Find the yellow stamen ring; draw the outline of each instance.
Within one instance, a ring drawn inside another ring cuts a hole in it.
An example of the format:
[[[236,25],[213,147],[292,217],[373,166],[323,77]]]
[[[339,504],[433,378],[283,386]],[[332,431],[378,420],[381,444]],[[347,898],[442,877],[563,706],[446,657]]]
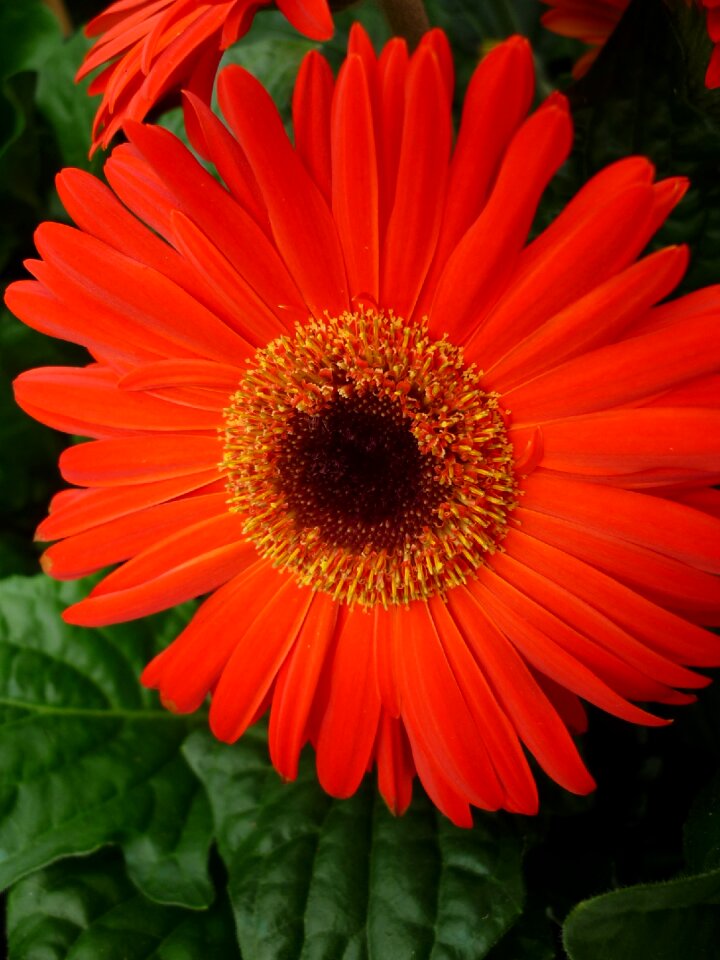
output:
[[[426,599],[467,581],[502,542],[516,498],[513,452],[496,394],[483,391],[478,369],[464,363],[463,351],[446,340],[431,341],[425,324],[410,325],[390,314],[363,311],[311,321],[257,351],[225,413],[225,453],[222,468],[227,477],[230,509],[244,515],[246,535],[275,566],[291,571],[300,583],[331,594],[336,600],[369,608]]]

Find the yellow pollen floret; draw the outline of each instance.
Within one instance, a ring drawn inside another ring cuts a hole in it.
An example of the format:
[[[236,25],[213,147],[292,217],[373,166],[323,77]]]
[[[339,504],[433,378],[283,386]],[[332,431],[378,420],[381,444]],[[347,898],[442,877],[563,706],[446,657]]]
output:
[[[483,390],[480,371],[464,362],[463,351],[445,339],[432,340],[424,323],[410,325],[389,313],[361,311],[311,321],[257,351],[225,412],[223,471],[227,477],[230,509],[243,515],[245,536],[276,566],[292,573],[299,583],[332,595],[336,600],[368,608],[424,600],[469,580],[501,544],[518,495],[513,454],[498,396]]]

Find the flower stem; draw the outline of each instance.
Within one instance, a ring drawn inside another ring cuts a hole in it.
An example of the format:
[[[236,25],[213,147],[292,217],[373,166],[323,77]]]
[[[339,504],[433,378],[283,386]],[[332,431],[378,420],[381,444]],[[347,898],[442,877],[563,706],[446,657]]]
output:
[[[63,36],[68,37],[72,32],[72,22],[64,0],[44,0],[45,5],[55,14],[59,22]]]
[[[407,41],[411,49],[417,45],[421,37],[430,29],[430,25],[423,0],[380,0],[380,4],[394,34],[404,37]]]

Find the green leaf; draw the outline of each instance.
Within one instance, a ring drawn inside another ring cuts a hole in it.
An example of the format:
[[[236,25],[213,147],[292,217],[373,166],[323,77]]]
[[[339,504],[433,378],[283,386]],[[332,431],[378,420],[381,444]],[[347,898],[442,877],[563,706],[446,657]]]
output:
[[[92,165],[88,160],[91,123],[97,101],[87,97],[87,83],[75,86],[74,74],[88,41],[80,34],[63,43],[57,18],[41,0],[26,0],[22,3],[0,3],[0,207],[3,211],[0,227],[0,269],[18,253],[30,252],[31,236],[38,221],[46,217],[63,217],[54,187],[54,176],[60,166],[69,164],[99,170],[101,159],[99,154]]]
[[[204,908],[210,902],[212,894],[206,871],[209,845],[212,838],[212,819],[206,795],[201,785],[189,772],[185,761],[178,755],[149,783],[154,795],[151,812],[142,824],[126,833],[122,845],[129,874],[146,895],[161,903],[174,903],[193,908]]]
[[[3,78],[28,69],[39,69],[50,51],[60,40],[60,25],[47,5],[40,0],[24,0],[23,3],[4,4],[0,10],[0,72]]]
[[[152,695],[140,689],[137,675],[160,641],[166,641],[177,633],[184,619],[177,613],[131,625],[92,631],[68,626],[59,618],[62,608],[86,594],[88,585],[58,584],[44,577],[8,579],[0,585],[0,886],[5,887],[30,872],[68,854],[89,852],[114,841],[124,847],[131,876],[149,898],[199,908],[207,905],[213,895],[206,868],[212,826],[206,799],[179,751],[192,722],[154,707]]]
[[[4,81],[20,72],[37,69],[60,42],[60,29],[56,18],[40,0],[23,0],[23,3],[4,3],[0,10],[0,155],[21,132],[24,126],[23,112],[14,92]]]
[[[565,922],[563,930],[565,947],[572,960],[636,960],[647,957],[653,960],[676,960],[680,957],[697,958],[715,957],[720,935],[720,869],[705,874],[677,879],[667,883],[642,885],[612,892],[584,902],[575,907]]]
[[[572,41],[560,38],[540,26],[538,0],[474,0],[424,0],[432,27],[437,25],[446,32],[452,47],[456,78],[456,106],[460,108],[467,84],[481,57],[495,44],[514,34],[521,34],[530,40],[535,55],[536,81],[539,96],[547,96],[551,89],[546,72],[558,73],[553,66],[559,55],[566,73],[571,61],[569,51],[574,49]],[[456,116],[460,120],[459,108]]]
[[[318,50],[328,58],[336,71],[346,56],[349,31],[354,22],[362,23],[378,50],[390,35],[387,23],[375,4],[367,1],[353,4],[352,9],[335,15],[335,33],[331,40],[323,44],[307,39],[297,32],[280,12],[260,10],[249,33],[225,52],[221,66],[238,63],[260,80],[277,105],[285,122],[289,124],[291,99],[296,77],[302,60],[309,51]]]
[[[283,784],[267,762],[267,746],[263,732],[253,728],[235,746],[220,745],[204,732],[195,732],[185,744],[186,757],[207,788],[213,809],[219,848],[230,875],[229,888],[243,953],[254,960],[344,960],[368,958],[480,960],[520,915],[522,907],[521,844],[508,817],[478,814],[476,828],[466,831],[451,826],[424,797],[417,799],[403,818],[393,819],[371,784],[366,782],[351,800],[334,801],[319,788],[310,756],[305,756],[297,782]]]
[[[224,898],[207,912],[193,912],[156,904],[141,896],[128,879],[117,855],[107,851],[92,857],[67,860],[36,873],[17,884],[10,893],[8,904],[9,960],[194,960],[202,956],[227,960],[240,960],[231,912]]]
[[[89,79],[77,85],[74,80],[75,74],[91,42],[79,31],[68,41],[54,48],[45,59],[39,71],[36,98],[38,108],[48,122],[55,136],[63,165],[98,170],[103,156],[99,153],[93,163],[88,160],[93,119],[99,103],[99,97],[90,97],[87,92]]]
[[[296,75],[302,59],[311,49],[319,49],[321,45],[305,38],[292,28],[280,13],[269,13],[257,18],[251,30],[242,41],[229,49],[223,57],[222,65],[239,64],[259,79],[278,105],[289,105]]]

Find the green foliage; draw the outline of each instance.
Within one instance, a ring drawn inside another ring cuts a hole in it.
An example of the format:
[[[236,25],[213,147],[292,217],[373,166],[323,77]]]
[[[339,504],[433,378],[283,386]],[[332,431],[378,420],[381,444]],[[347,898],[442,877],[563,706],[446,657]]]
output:
[[[374,784],[368,783],[349,801],[333,801],[318,786],[312,762],[306,756],[296,783],[284,785],[267,765],[265,736],[253,729],[233,748],[216,743],[205,731],[194,733],[186,743],[185,754],[211,796],[219,848],[229,872],[229,889],[243,954],[256,960],[345,960],[365,958],[481,960],[522,911],[521,842],[509,818],[482,816],[471,832],[454,828],[423,798],[417,798],[404,818],[394,819],[377,795]]]
[[[12,380],[21,371],[32,366],[72,363],[83,355],[83,351],[42,336],[18,323],[7,311],[0,311],[0,448],[8,453],[0,459],[0,527],[4,531],[0,546],[0,577],[17,573],[32,574],[38,571],[37,549],[33,542],[34,530],[44,514],[51,495],[59,488],[60,480],[56,465],[57,457],[67,442],[67,438],[47,429],[24,414],[13,401]]]
[[[655,960],[675,960],[682,956],[711,960],[715,956],[720,936],[720,870],[706,874],[678,879],[667,883],[639,886],[607,894],[577,906],[565,924],[565,946],[572,960],[635,960],[639,957],[651,957]]]
[[[24,118],[19,96],[10,79],[23,72],[38,70],[59,42],[59,26],[53,14],[38,0],[27,0],[21,4],[4,4],[0,10],[0,81],[2,94],[0,98],[0,157],[23,130]]]
[[[178,631],[182,618],[177,614],[143,624],[90,632],[65,625],[60,618],[61,608],[83,596],[83,586],[54,583],[45,577],[8,579],[0,584],[0,812],[0,887],[8,886],[26,874],[66,855],[89,852],[108,842],[122,845],[131,876],[147,896],[166,902],[204,908],[213,898],[206,870],[211,827],[207,800],[178,751],[191,724],[155,707],[137,682],[139,671],[159,640],[161,644]]]
[[[583,181],[612,161],[634,154],[645,154],[656,164],[659,177],[688,176],[692,188],[688,195],[671,216],[652,244],[657,247],[672,243],[691,243],[693,256],[684,287],[691,290],[717,281],[718,251],[720,247],[720,97],[704,88],[704,74],[711,50],[702,15],[682,4],[671,6],[636,0],[602,51],[591,72],[569,90],[576,130],[575,146],[566,174],[555,183],[551,192],[558,210]]]
[[[243,67],[259,79],[277,103],[284,105],[289,103],[297,71],[303,58],[309,50],[320,49],[322,45],[307,39],[296,33],[280,13],[266,12],[259,17],[258,24],[263,29],[251,31],[243,43],[230,48],[223,57],[222,66],[233,63]]]
[[[311,50],[320,50],[337,71],[345,56],[349,32],[354,22],[361,22],[372,38],[378,50],[389,37],[389,32],[383,17],[378,8],[370,3],[353,5],[352,9],[336,15],[336,31],[332,39],[324,44],[312,41],[299,35],[279,12],[263,11],[258,17],[254,28],[241,43],[229,49],[224,56],[221,67],[230,63],[239,64],[260,80],[276,102],[287,124],[290,120],[290,106],[294,82],[303,57]]]
[[[204,909],[214,899],[206,864],[213,829],[229,874],[229,889],[241,944],[246,956],[322,958],[380,956],[391,945],[397,959],[450,956],[471,960],[482,959],[522,912],[521,840],[509,817],[484,817],[472,832],[455,829],[420,797],[401,821],[390,816],[370,782],[350,801],[334,801],[321,791],[308,757],[296,784],[283,784],[268,763],[265,734],[256,728],[234,747],[220,746],[204,729],[190,732],[197,723],[162,711],[136,681],[141,665],[182,628],[182,616],[173,614],[136,624],[90,631],[65,625],[59,611],[85,594],[88,585],[57,584],[44,577],[12,578],[0,584],[0,884],[5,887],[59,859],[114,843],[122,849],[129,877],[145,897],[159,903]],[[141,896],[126,897],[128,885],[114,877],[108,895],[119,903],[101,923],[90,923],[68,956],[81,958],[113,930],[125,930],[137,956],[156,956],[154,936],[179,922],[175,913],[151,909],[147,926]],[[63,916],[63,865],[19,883],[9,919],[24,937],[53,937]],[[53,891],[51,917],[31,923],[17,906],[38,895],[38,884]],[[70,871],[66,890],[71,902],[93,886],[83,871]]]
[[[681,878],[665,883],[638,886],[609,893],[578,905],[567,920],[564,929],[566,949],[572,960],[634,960],[638,957],[651,957],[655,960],[674,960],[683,955],[710,960],[715,954],[720,935],[720,869],[704,874]]]
[[[34,74],[49,53],[60,41],[57,22],[40,0],[29,0],[23,4],[6,3],[0,9],[0,205],[4,212],[0,229],[0,269],[8,262],[19,244],[20,237],[29,230],[44,205],[44,197],[37,191],[44,188],[40,150],[41,139],[35,127]]]
[[[88,79],[76,86],[74,76],[81,61],[90,44],[82,33],[77,33],[65,43],[54,48],[45,61],[38,77],[36,99],[37,107],[49,124],[58,146],[63,166],[71,166],[99,168],[98,160],[92,166],[88,162],[92,124],[98,100],[87,95]]]
[[[75,85],[73,78],[88,42],[79,34],[64,43],[56,18],[41,0],[24,0],[20,3],[0,4],[0,207],[4,211],[0,227],[0,270],[10,265],[17,270],[12,258],[30,252],[29,240],[34,226],[56,206],[54,175],[62,166],[71,165],[99,169],[99,160],[89,163],[90,127],[95,105],[87,96],[87,84]]]
[[[215,960],[239,960],[231,914],[223,899],[206,912],[195,912],[159,905],[144,898],[128,879],[116,854],[107,851],[88,858],[66,860],[34,874],[14,886],[8,905],[9,960],[193,960],[203,956]]]

